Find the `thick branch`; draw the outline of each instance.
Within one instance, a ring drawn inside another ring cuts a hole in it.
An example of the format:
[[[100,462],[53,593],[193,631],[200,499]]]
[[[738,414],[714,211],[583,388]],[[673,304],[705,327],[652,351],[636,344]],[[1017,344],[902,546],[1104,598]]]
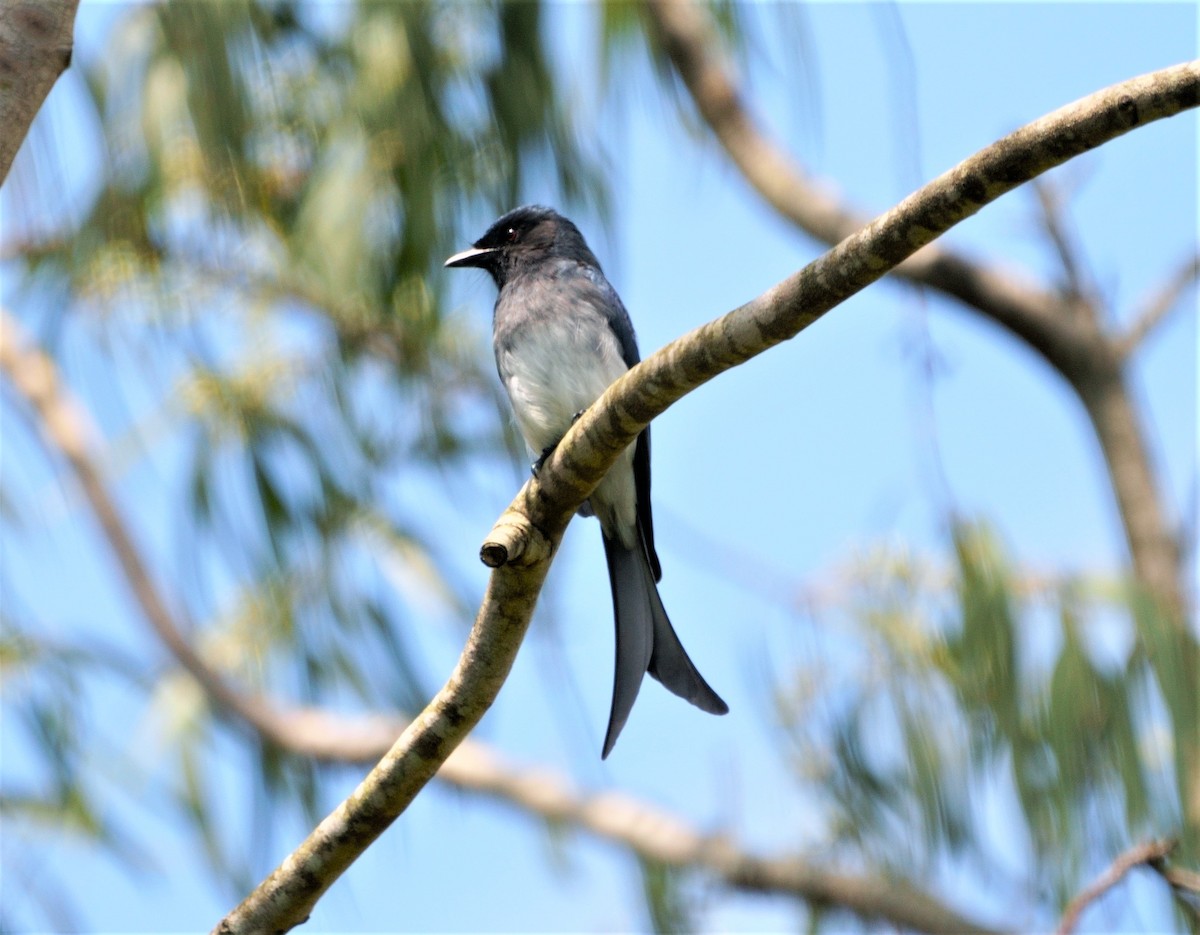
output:
[[[953,296],[1022,339],[1062,375],[1081,399],[1091,419],[1106,460],[1136,578],[1174,627],[1182,628],[1186,615],[1178,545],[1170,533],[1143,429],[1129,394],[1123,363],[1129,351],[1166,311],[1160,304],[1152,305],[1131,334],[1121,342],[1105,333],[1093,306],[1082,296],[1060,296],[1016,283],[1012,278],[935,246],[927,247],[898,266],[893,273]],[[785,152],[759,128],[745,104],[730,71],[718,53],[713,29],[702,6],[677,0],[643,0],[652,25],[700,113],[749,183],[782,215],[816,238],[829,242],[845,237],[861,223],[858,215],[804,175]],[[1180,87],[1179,107],[1195,107],[1195,87]],[[1148,115],[1131,97],[1128,118],[1136,124]],[[1200,776],[1189,812],[1200,822]],[[1063,126],[1063,141],[1073,149],[1075,127]],[[1178,296],[1169,289],[1165,301],[1172,304]],[[1194,72],[1195,62],[1178,67]]]
[[[727,63],[718,53],[715,31],[703,6],[680,0],[644,0],[649,21],[698,110],[744,178],[775,211],[812,237],[832,246],[862,228],[869,218],[834,195],[832,187],[809,176],[755,120]],[[1018,336],[1056,368],[1067,367],[1077,345],[1073,308],[1058,295],[1021,281],[1010,271],[991,268],[936,244],[926,247],[891,270],[891,274],[943,293],[980,312]]]
[[[551,505],[580,503],[623,445],[674,402],[717,375],[794,336],[832,308],[876,280],[937,237],[990,202],[1043,172],[1147,122],[1173,115],[1200,103],[1200,63],[1190,62],[1126,81],[1073,103],[1005,137],[935,179],[796,274],[745,305],[669,344],[615,383],[573,427],[539,476],[526,500]],[[530,518],[539,527],[548,513],[540,512]]]
[[[672,343],[623,376],[575,424],[535,479],[527,483],[508,510],[525,514],[553,554],[570,518],[618,455],[654,417],[701,384],[796,334],[984,205],[1051,168],[1146,123],[1173,115],[1200,102],[1200,64],[1189,63],[1126,81],[1060,109],[993,144],[929,184],[797,274],[742,307]],[[449,682],[353,794],[314,830],[305,842],[220,924],[219,932],[283,931],[303,921],[332,881],[398,816],[490,706],[516,656],[550,563],[545,557],[529,565],[508,564],[494,570],[467,647]]]
[[[815,904],[836,906],[861,916],[924,932],[985,932],[978,923],[963,917],[925,893],[895,880],[838,874],[793,857],[765,858],[746,851],[724,837],[701,835],[679,819],[622,794],[586,795],[552,771],[514,768],[484,745],[467,739],[441,765],[436,778],[451,785],[491,797],[524,812],[579,829],[629,849],[640,857],[680,868],[706,870],[734,888],[801,898]],[[101,478],[87,440],[86,415],[59,381],[54,363],[24,339],[15,321],[0,309],[0,368],[32,409],[45,442],[69,464],[117,557],[130,588],[157,636],[224,712],[242,720],[267,742],[296,755],[329,762],[370,763],[384,755],[410,722],[399,715],[338,716],[317,708],[278,708],[267,700],[234,689],[193,650],[159,593]]]
[[[1090,417],[1106,463],[1123,525],[1135,576],[1151,599],[1157,603],[1166,623],[1182,633],[1186,628],[1185,598],[1182,591],[1180,549],[1166,522],[1154,473],[1150,464],[1146,434],[1135,407],[1127,379],[1116,358],[1116,349],[1107,343],[1095,349],[1098,363],[1109,363],[1107,368],[1098,367],[1092,379],[1075,387]]]
[[[27,135],[34,118],[58,77],[70,64],[73,45],[73,27],[79,0],[8,0],[0,14],[0,184],[6,179],[17,151]]]
[[[764,858],[745,851],[726,839],[701,835],[680,820],[622,795],[587,796],[555,774],[544,770],[520,770],[506,764],[484,745],[467,740],[441,765],[436,778],[454,786],[490,796],[542,818],[574,826],[628,848],[645,859],[712,872],[734,888],[796,896],[814,903],[835,905],[866,918],[880,918],[900,926],[926,932],[986,931],[926,894],[896,881],[831,873],[797,858]],[[235,690],[195,652],[160,596],[89,452],[87,418],[60,383],[53,362],[24,339],[15,320],[0,310],[0,368],[33,409],[44,439],[70,465],[137,601],[157,636],[224,712],[242,720],[269,743],[294,754],[324,761],[351,763],[375,762],[411,722],[399,716],[369,715],[345,718],[316,708],[279,709],[265,699]]]
[[[1189,272],[1185,269],[1160,300],[1149,307],[1124,341],[1106,334],[1096,310],[1083,295],[1057,295],[1014,284],[1010,278],[937,247],[926,248],[894,269],[896,274],[954,296],[1025,341],[1065,378],[1084,404],[1104,456],[1136,580],[1155,610],[1140,618],[1153,628],[1163,622],[1178,642],[1176,651],[1155,654],[1157,671],[1180,671],[1183,684],[1181,711],[1171,712],[1176,724],[1188,724],[1195,707],[1195,684],[1200,675],[1200,654],[1187,631],[1187,602],[1183,588],[1180,549],[1165,515],[1145,431],[1130,394],[1124,363],[1130,350],[1163,317],[1187,285]],[[687,0],[645,0],[649,19],[701,114],[750,184],[780,213],[817,238],[832,242],[858,223],[857,215],[809,179],[755,123],[724,61],[720,60],[712,27],[701,7]],[[1188,825],[1200,828],[1200,748],[1194,743],[1180,745],[1180,789]],[[1196,107],[1196,64],[1192,62],[1166,71],[1190,77],[1179,87],[1179,107]],[[1138,99],[1125,97],[1113,102],[1136,124],[1149,116]],[[1073,120],[1063,123],[1061,142],[1072,150],[1080,141]],[[1006,182],[1011,176],[999,165],[991,181]],[[829,257],[854,239],[848,237]],[[970,189],[961,190],[970,201]]]

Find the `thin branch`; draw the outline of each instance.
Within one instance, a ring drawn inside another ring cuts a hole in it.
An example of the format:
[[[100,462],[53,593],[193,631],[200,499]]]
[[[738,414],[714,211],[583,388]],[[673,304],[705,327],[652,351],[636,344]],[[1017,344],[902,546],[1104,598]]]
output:
[[[490,707],[513,663],[553,556],[569,520],[619,454],[647,424],[680,398],[719,374],[792,337],[983,206],[1042,173],[1144,124],[1170,116],[1200,103],[1200,63],[1186,63],[1120,83],[1052,113],[992,144],[912,195],[804,269],[747,304],[661,349],[617,381],[571,428],[537,477],[525,485],[507,510],[505,522],[484,545],[490,564],[507,556],[509,563],[495,569],[463,654],[449,681],[358,788],[255,890],[217,926],[219,933],[285,931],[304,921],[331,883],[395,820]]]
[[[1178,867],[1167,866],[1165,857],[1152,859],[1148,863],[1173,889],[1194,896],[1200,896],[1200,872]]]
[[[1077,298],[1091,299],[1091,290],[1084,272],[1084,265],[1080,257],[1080,248],[1068,230],[1064,216],[1063,205],[1064,195],[1053,185],[1039,178],[1032,186],[1041,208],[1043,226],[1062,267],[1067,295]]]
[[[1185,262],[1141,307],[1128,330],[1118,341],[1118,353],[1123,360],[1134,353],[1166,318],[1171,311],[1178,307],[1181,299],[1200,277],[1200,252]]]
[[[27,135],[34,118],[57,79],[70,64],[73,46],[73,29],[79,0],[9,0],[0,15],[0,184],[6,179],[17,151]]]
[[[1065,909],[1057,930],[1058,935],[1068,935],[1076,928],[1083,910],[1118,884],[1130,870],[1141,865],[1150,865],[1165,858],[1176,846],[1175,841],[1149,841],[1136,846],[1123,853],[1091,884],[1073,898]]]
[[[209,668],[174,623],[174,615],[158,591],[118,509],[108,493],[100,473],[88,451],[91,431],[86,415],[62,388],[55,365],[42,351],[31,347],[15,318],[0,309],[0,368],[33,408],[46,437],[68,462],[143,615],[164,644],[221,708],[228,709],[269,733],[273,714],[250,704]]]
[[[680,819],[622,794],[586,795],[553,771],[515,768],[482,743],[466,739],[440,767],[437,779],[453,786],[488,796],[540,818],[571,826],[627,848],[642,858],[678,867],[708,871],[734,889],[799,897],[815,904],[837,906],[862,917],[924,932],[988,932],[983,926],[901,881],[835,873],[796,857],[765,858],[742,849],[724,836],[701,835]],[[104,484],[90,448],[87,414],[60,381],[54,362],[28,342],[16,321],[0,308],[0,369],[32,408],[41,433],[52,451],[66,460],[83,489],[131,589],[154,633],[223,710],[251,727],[263,740],[293,754],[325,762],[370,763],[383,756],[411,721],[398,715],[341,716],[311,707],[280,708],[264,698],[236,690],[193,649],[157,589],[134,542]]]
[[[176,615],[158,589],[126,522],[107,488],[90,446],[93,433],[88,415],[63,385],[54,362],[28,340],[16,318],[0,307],[0,370],[33,410],[40,433],[51,449],[66,461],[78,483],[145,621],[177,661],[197,681],[220,712],[247,724],[264,739],[285,749],[321,760],[356,762],[375,758],[396,736],[394,718],[342,720],[315,709],[277,710],[268,700],[241,692],[211,667],[190,643]]]
[[[393,741],[397,732],[394,718],[363,718],[345,722],[316,709],[279,710],[266,700],[235,688],[194,649],[176,615],[158,589],[118,507],[109,494],[90,446],[93,433],[88,415],[62,383],[54,362],[28,340],[16,318],[0,307],[0,369],[33,410],[43,439],[70,467],[135,600],[152,631],[185,670],[198,682],[222,714],[233,715],[272,744],[321,760],[358,762],[373,759]]]
[[[618,792],[584,796],[561,777],[543,770],[514,770],[480,744],[468,742],[459,747],[442,768],[452,772],[455,783],[551,820],[580,828],[601,838],[624,845],[643,859],[683,869],[704,869],[736,889],[759,893],[790,894],[817,905],[842,907],[866,919],[884,920],[901,928],[927,932],[978,932],[987,930],[903,881],[837,874],[799,857],[764,858],[750,855],[724,836],[700,834],[679,819]]]
[[[1200,872],[1184,868],[1168,866],[1166,855],[1149,860],[1148,864],[1170,887],[1179,906],[1190,918],[1192,930],[1200,929]]]

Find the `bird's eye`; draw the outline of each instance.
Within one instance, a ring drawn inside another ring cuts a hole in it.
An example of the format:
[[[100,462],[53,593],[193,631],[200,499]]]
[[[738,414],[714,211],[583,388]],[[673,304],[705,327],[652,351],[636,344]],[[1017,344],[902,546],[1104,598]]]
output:
[[[519,238],[519,234],[517,228],[509,228],[506,233],[507,239],[509,243],[515,243]]]

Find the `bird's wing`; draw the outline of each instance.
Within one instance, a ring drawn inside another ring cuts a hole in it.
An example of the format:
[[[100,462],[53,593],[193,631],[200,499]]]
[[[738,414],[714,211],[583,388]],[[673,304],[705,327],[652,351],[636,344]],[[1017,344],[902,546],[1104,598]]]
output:
[[[619,343],[625,364],[630,368],[640,361],[635,332],[629,315],[618,294],[599,269],[583,264],[581,268],[594,289],[596,294],[592,304],[604,314]]]
[[[640,361],[635,332],[629,315],[619,296],[600,270],[586,265],[582,268],[596,290],[595,306],[602,310],[620,345],[624,362],[631,368]],[[651,502],[650,431],[648,426],[638,437],[634,453],[634,471],[638,508],[638,518],[641,526],[648,559],[656,582],[662,578],[661,565],[655,549]]]

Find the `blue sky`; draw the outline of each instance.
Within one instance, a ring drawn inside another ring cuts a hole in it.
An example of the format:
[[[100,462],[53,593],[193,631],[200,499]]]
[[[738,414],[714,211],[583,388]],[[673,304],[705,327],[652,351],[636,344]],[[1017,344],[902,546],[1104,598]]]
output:
[[[950,502],[964,514],[991,519],[1022,564],[1043,571],[1118,569],[1124,560],[1119,527],[1097,453],[1079,407],[1045,366],[1007,335],[939,299],[888,282],[871,288],[789,343],[690,395],[654,424],[655,524],[665,569],[662,596],[692,657],[732,708],[725,719],[706,718],[648,682],[614,755],[602,765],[597,755],[611,693],[611,613],[598,532],[592,521],[572,525],[546,600],[554,623],[536,622],[502,696],[478,733],[516,762],[552,766],[591,788],[618,788],[769,853],[798,848],[821,856],[820,826],[781,769],[761,673],[765,661],[785,668],[818,639],[796,615],[729,578],[729,559],[799,585],[819,583],[839,564],[880,540],[938,554],[945,548],[943,498],[933,467],[944,470]],[[782,8],[758,7],[762,54],[748,62],[754,103],[767,124],[807,165],[866,211],[881,212],[920,184],[1013,128],[1102,86],[1197,55],[1196,10],[1187,4],[903,4],[893,7],[820,4],[786,9],[803,24],[803,48],[783,49],[785,32],[771,27]],[[615,174],[611,236],[593,218],[577,217],[634,317],[643,354],[763,291],[819,254],[820,248],[773,218],[708,139],[688,133],[639,65],[621,80],[621,104],[605,106],[593,129],[611,136]],[[570,835],[558,841],[525,816],[433,786],[320,903],[307,931],[629,930],[643,928],[637,868],[610,846]],[[1196,248],[1197,124],[1193,114],[1141,129],[1057,173],[1078,187],[1070,217],[1090,267],[1121,319]],[[178,822],[134,807],[153,787],[111,804],[156,845],[156,867],[135,879],[83,848],[49,853],[97,931],[206,930],[230,907]],[[1155,450],[1174,517],[1193,504],[1196,475],[1196,318],[1181,312],[1163,327],[1138,358],[1138,396],[1152,415]],[[30,574],[30,589],[58,613],[128,638],[130,606],[111,586],[94,537],[65,518],[55,531],[54,568],[72,568],[73,589],[63,589],[45,561],[25,570],[6,545],[5,562]],[[1042,279],[1056,275],[1031,193],[1020,190],[954,230],[950,243],[1018,274]],[[479,501],[445,507],[443,547],[481,594],[486,571],[473,562],[479,541],[513,493],[511,476],[487,481]],[[782,901],[714,895],[698,884],[701,925],[712,931],[793,929],[798,911]],[[565,74],[583,101],[594,101],[590,8],[563,5],[550,21]],[[485,343],[493,294],[484,276],[457,275],[452,294]],[[448,672],[461,644],[461,628],[441,620],[420,634],[421,650],[438,679]],[[225,743],[216,769],[228,778],[229,835],[236,837],[251,819],[238,790],[240,749]],[[105,54],[102,31],[114,8],[85,1],[79,15],[81,54]],[[61,136],[76,114],[68,75],[49,106]],[[267,871],[307,829],[297,818],[260,860]],[[912,83],[895,81],[902,50],[889,26],[902,21],[911,55]],[[36,453],[5,444],[5,471],[37,471]],[[124,486],[124,504],[143,535],[154,538],[157,524]],[[973,908],[1002,925],[1049,922],[1007,918],[994,893]],[[1091,918],[1117,926],[1139,919],[1136,899],[1125,915]],[[921,358],[930,348],[943,365],[930,383]],[[338,770],[335,792],[349,792],[359,771]],[[112,703],[137,721],[137,698]],[[140,730],[133,756],[154,757]],[[74,179],[88,170],[63,155]]]

